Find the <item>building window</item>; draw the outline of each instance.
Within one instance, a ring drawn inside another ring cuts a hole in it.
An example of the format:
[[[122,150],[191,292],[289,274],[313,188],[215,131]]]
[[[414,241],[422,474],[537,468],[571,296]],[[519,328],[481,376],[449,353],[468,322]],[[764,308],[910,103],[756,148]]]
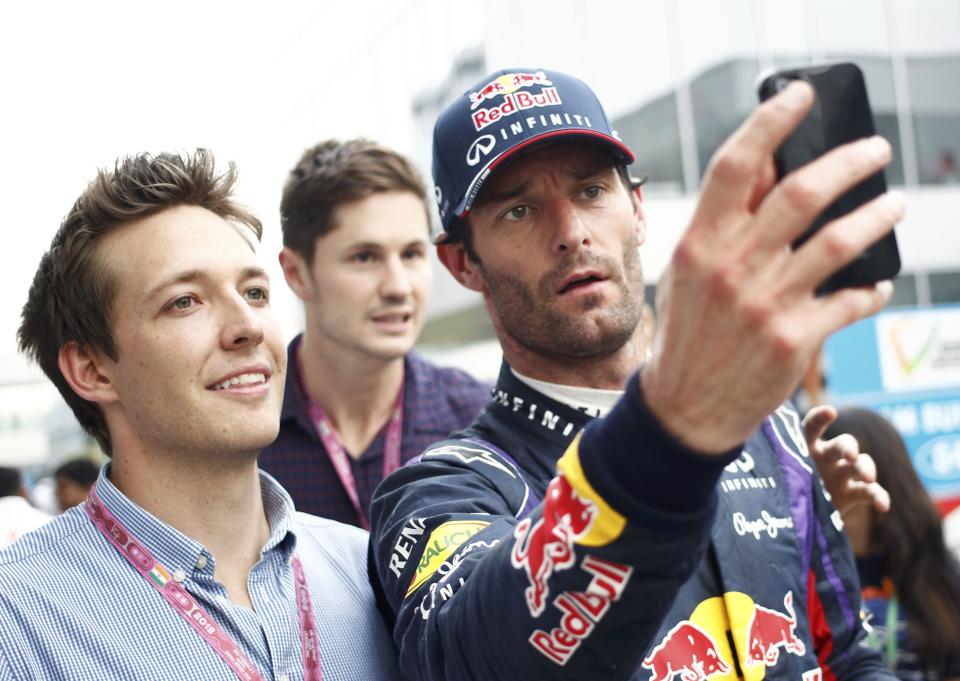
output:
[[[919,180],[921,184],[960,184],[960,91],[955,87],[945,87],[946,84],[960,84],[960,55],[929,57],[913,57],[906,60],[917,154]]]
[[[960,302],[960,271],[955,271],[929,272],[930,301],[932,304],[945,303],[956,303]]]
[[[916,282],[916,278],[914,274],[900,274],[894,281],[894,291],[890,300],[887,305],[887,308],[904,307],[912,307],[918,305],[918,300]]]
[[[696,136],[696,143],[699,166],[698,171],[701,178],[712,156],[722,143],[730,136],[757,105],[757,96],[754,85],[759,70],[757,60],[740,58],[726,61],[708,69],[699,75],[691,82],[690,89]]]
[[[651,194],[664,193],[675,194],[683,192],[683,175],[676,93],[672,91],[645,104],[640,108],[613,121],[613,125],[622,140],[635,153],[636,161],[632,167],[632,172],[637,175],[647,175],[649,180],[643,191]]]

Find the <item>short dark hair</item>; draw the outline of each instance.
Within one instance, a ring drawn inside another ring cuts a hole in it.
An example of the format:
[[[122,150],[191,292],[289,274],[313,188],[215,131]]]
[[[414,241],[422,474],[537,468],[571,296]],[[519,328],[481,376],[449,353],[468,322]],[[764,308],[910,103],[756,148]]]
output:
[[[8,467],[0,467],[0,497],[16,496],[20,495],[22,484],[21,474],[17,469]]]
[[[260,240],[262,229],[260,221],[231,198],[237,171],[232,163],[226,172],[217,175],[213,154],[198,148],[193,154],[142,154],[118,159],[112,171],[103,168],[76,201],[53,238],[50,248],[42,257],[22,312],[18,335],[19,349],[37,363],[56,386],[83,428],[95,438],[105,453],[111,454],[111,440],[102,411],[96,404],[83,399],[72,390],[59,369],[58,354],[67,343],[75,342],[86,349],[101,351],[114,360],[119,357],[110,325],[112,301],[116,292],[116,283],[99,257],[97,246],[101,239],[118,227],[180,205],[199,206],[249,229]]]
[[[335,211],[338,206],[381,192],[406,191],[415,195],[423,202],[428,224],[430,219],[425,184],[411,162],[403,156],[392,150],[365,139],[344,141],[329,139],[307,149],[289,174],[283,189],[280,207],[283,244],[303,257],[309,265],[313,260],[316,240],[336,228]]]
[[[54,472],[54,478],[62,477],[72,481],[84,487],[88,488],[96,482],[99,474],[99,466],[89,459],[83,458],[78,458],[66,462],[59,466]]]

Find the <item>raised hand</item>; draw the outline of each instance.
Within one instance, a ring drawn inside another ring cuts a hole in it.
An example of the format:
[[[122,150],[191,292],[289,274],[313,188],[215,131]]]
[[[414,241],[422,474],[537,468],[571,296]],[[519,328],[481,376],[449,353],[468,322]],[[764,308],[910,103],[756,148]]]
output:
[[[795,82],[778,95],[759,106],[713,157],[705,175],[700,202],[658,285],[658,321],[651,356],[640,376],[647,404],[665,427],[689,447],[707,453],[720,453],[738,445],[791,393],[812,353],[829,334],[882,308],[892,292],[892,283],[840,291],[824,297],[815,296],[815,287],[888,231],[904,214],[905,202],[901,193],[889,192],[827,225],[795,252],[790,245],[826,206],[850,187],[885,166],[892,156],[889,143],[877,136],[837,148],[776,183],[772,153],[809,110],[815,94],[807,83]]]
[[[877,481],[876,466],[870,454],[861,452],[856,438],[849,434],[843,434],[829,440],[820,439],[826,429],[837,417],[837,410],[828,404],[812,408],[805,416],[802,423],[810,453],[836,508],[843,514],[860,505],[869,504],[878,512],[885,513],[890,509],[890,495]]]

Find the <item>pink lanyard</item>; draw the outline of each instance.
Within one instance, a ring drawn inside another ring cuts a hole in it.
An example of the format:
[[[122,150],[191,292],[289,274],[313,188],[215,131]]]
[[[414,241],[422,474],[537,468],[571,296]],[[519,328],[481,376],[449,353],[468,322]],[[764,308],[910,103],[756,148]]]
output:
[[[358,490],[352,471],[348,455],[336,434],[332,425],[322,408],[313,401],[306,391],[300,356],[300,347],[297,351],[297,366],[299,381],[313,425],[324,446],[330,461],[356,513],[362,528],[369,530],[369,522],[365,511],[360,502]],[[401,387],[386,431],[383,459],[383,479],[399,468],[401,463],[401,443],[403,412],[404,384],[401,380]]]
[[[171,578],[170,572],[153,558],[149,551],[104,507],[98,496],[94,485],[84,506],[94,525],[118,550],[131,564],[195,630],[227,664],[239,679],[246,681],[265,681],[258,670],[237,644],[193,598],[181,585]],[[310,597],[302,564],[297,556],[293,555],[290,562],[294,572],[302,648],[304,677],[305,681],[322,681],[322,672],[318,644],[318,636]]]

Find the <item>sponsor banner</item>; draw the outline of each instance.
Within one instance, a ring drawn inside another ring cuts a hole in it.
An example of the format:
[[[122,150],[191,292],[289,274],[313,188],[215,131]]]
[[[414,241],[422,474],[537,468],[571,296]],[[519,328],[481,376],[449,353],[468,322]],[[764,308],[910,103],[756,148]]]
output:
[[[960,503],[960,306],[935,306],[928,308],[894,310],[857,323],[833,335],[825,344],[824,355],[830,400],[838,406],[848,405],[865,407],[879,412],[891,421],[903,437],[921,480],[943,511]]]
[[[428,539],[415,574],[406,594],[408,596],[430,578],[456,549],[484,528],[488,526],[489,522],[464,520],[446,522],[439,526],[433,531]]]
[[[948,388],[960,386],[960,307],[936,308],[881,314],[875,322],[883,388],[888,392],[900,392]]]

